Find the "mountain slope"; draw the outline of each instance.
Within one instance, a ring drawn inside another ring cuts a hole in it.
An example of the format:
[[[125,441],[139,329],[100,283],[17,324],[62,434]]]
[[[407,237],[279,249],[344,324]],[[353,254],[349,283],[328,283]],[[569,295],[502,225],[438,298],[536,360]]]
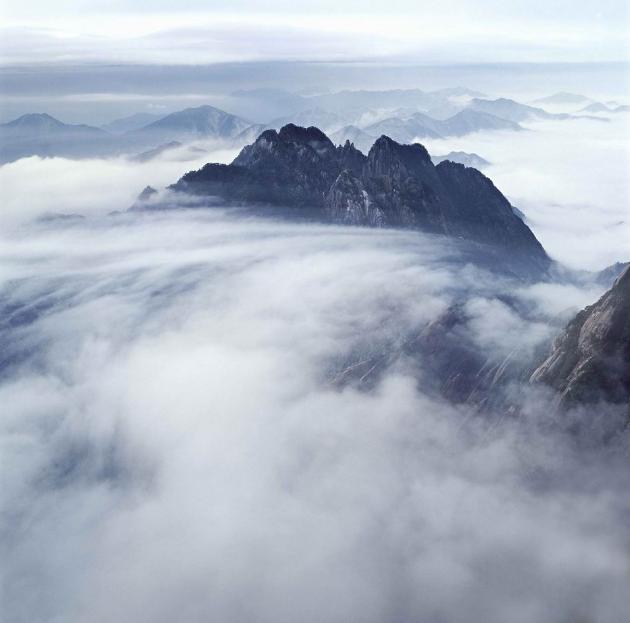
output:
[[[39,114],[26,114],[10,122],[0,125],[0,162],[5,163],[19,158],[33,155],[48,156],[81,157],[109,154],[115,150],[116,144],[116,139],[103,130],[93,126],[66,124],[45,113]]]
[[[250,122],[211,106],[206,105],[194,108],[190,108],[170,114],[142,128],[126,133],[125,137],[128,142],[136,146],[144,145],[149,146],[154,146],[175,141],[182,143],[200,139],[233,139],[252,125]]]
[[[142,128],[164,117],[164,115],[161,115],[149,113],[136,113],[132,115],[114,120],[101,126],[101,128],[111,133],[120,134]]]
[[[517,131],[522,128],[514,121],[501,118],[493,114],[472,110],[466,109],[443,121],[440,121],[436,129],[438,133],[445,137],[454,136],[461,136],[478,131],[497,130],[508,130]]]
[[[231,203],[243,202],[274,205],[310,211],[322,220],[351,225],[402,227],[458,237],[486,244],[501,250],[506,259],[531,274],[541,274],[549,266],[549,259],[541,245],[491,181],[478,171],[448,161],[434,166],[425,148],[418,144],[402,145],[385,136],[379,137],[366,156],[348,142],[338,148],[317,127],[303,128],[289,124],[279,131],[267,130],[251,145],[245,147],[231,165],[208,164],[199,170],[188,173],[173,186],[173,190],[199,195],[218,196]]]
[[[553,119],[560,120],[570,118],[570,115],[562,113],[556,114],[549,113],[543,109],[519,103],[511,99],[501,98],[494,100],[488,100],[476,98],[468,104],[468,109],[493,115],[497,117],[517,123],[530,120],[541,119]]]
[[[558,391],[561,405],[566,406],[583,403],[605,402],[630,405],[630,267],[628,267],[615,282],[612,288],[595,303],[581,311],[568,325],[562,334],[555,340],[550,354],[538,367],[531,376],[530,382],[543,382]]]
[[[415,113],[405,119],[394,117],[382,120],[363,129],[368,134],[376,136],[384,134],[399,142],[408,143],[418,138],[435,138],[461,136],[478,131],[493,130],[510,130],[514,131],[522,129],[517,123],[483,112],[465,109],[444,120],[435,119],[423,113]]]

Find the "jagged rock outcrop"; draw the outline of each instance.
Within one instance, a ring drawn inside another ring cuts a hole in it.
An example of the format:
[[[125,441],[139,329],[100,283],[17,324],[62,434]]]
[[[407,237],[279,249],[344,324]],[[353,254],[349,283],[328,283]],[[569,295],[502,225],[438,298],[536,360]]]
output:
[[[530,229],[515,213],[511,205],[489,179],[475,169],[447,161],[435,167],[426,149],[420,144],[402,145],[385,136],[379,137],[366,156],[348,142],[337,147],[316,127],[302,128],[289,123],[279,131],[264,131],[253,144],[246,146],[230,165],[209,164],[182,177],[171,189],[197,195],[217,196],[230,203],[255,203],[310,210],[321,220],[344,224],[409,228],[467,239],[501,249],[508,261],[522,265],[528,273],[540,275],[548,268],[550,260]]]
[[[371,199],[386,216],[386,224],[392,226],[415,228],[434,233],[450,233],[448,219],[449,207],[448,195],[426,150],[421,144],[401,145],[383,135],[375,143],[369,152],[362,171],[362,180]]]
[[[335,181],[325,197],[326,211],[331,220],[337,223],[353,225],[367,225],[375,227],[383,227],[386,223],[386,219],[382,210],[371,202],[370,198],[360,179],[347,170],[343,170]]]
[[[341,171],[341,153],[321,131],[313,127],[305,129],[290,124],[279,130],[265,130],[254,143],[245,147],[231,165],[207,164],[201,169],[187,174],[172,188],[195,194],[217,195],[230,202],[262,203],[300,208],[322,208],[324,195],[330,188]]]
[[[603,402],[628,405],[630,416],[630,266],[622,274],[610,289],[597,302],[581,311],[568,325],[564,331],[554,342],[551,352],[533,373],[530,379],[532,383],[541,382],[550,386],[558,392],[559,401],[562,406]]]

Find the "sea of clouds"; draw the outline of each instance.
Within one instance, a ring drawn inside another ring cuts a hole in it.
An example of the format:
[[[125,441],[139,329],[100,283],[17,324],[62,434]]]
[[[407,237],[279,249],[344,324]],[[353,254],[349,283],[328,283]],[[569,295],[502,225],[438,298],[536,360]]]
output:
[[[470,319],[465,330],[482,351],[502,357],[544,349],[572,315],[604,292],[593,282],[525,284],[471,265],[461,243],[419,233],[320,225],[261,218],[234,208],[107,214],[127,207],[145,184],[165,185],[196,164],[164,158],[152,163],[29,158],[0,168],[6,202],[0,245],[0,474],[0,549],[4,614],[8,621],[105,623],[111,621],[362,622],[510,623],[587,621],[613,623],[627,620],[627,589],[630,576],[630,509],[627,493],[627,441],[624,436],[602,440],[597,425],[610,415],[604,406],[566,415],[587,424],[585,435],[568,434],[546,391],[522,384],[519,415],[479,414],[470,406],[452,405],[419,381],[432,359],[390,368],[370,391],[333,383],[340,364],[356,353],[389,346],[436,319],[455,302],[463,302]],[[478,153],[508,170],[508,151],[485,151]],[[554,239],[542,216],[519,202],[539,230]],[[41,213],[80,212],[85,218],[36,220]],[[213,153],[211,160],[230,160],[231,153]],[[600,248],[588,262],[604,258]]]

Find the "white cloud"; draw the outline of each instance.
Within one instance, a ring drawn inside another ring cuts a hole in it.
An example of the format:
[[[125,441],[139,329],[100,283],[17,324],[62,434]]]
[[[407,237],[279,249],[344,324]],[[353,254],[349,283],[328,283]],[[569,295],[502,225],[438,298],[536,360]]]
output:
[[[71,227],[53,223],[22,230],[3,239],[2,295],[13,328],[2,331],[4,368],[0,391],[4,495],[3,565],[10,617],[32,621],[57,619],[70,622],[206,620],[309,621],[483,620],[492,623],[538,619],[559,623],[573,616],[613,623],[625,614],[627,524],[623,519],[625,467],[617,469],[613,458],[574,450],[566,439],[517,425],[492,426],[421,392],[404,369],[388,374],[373,393],[333,389],[328,382],[335,362],[359,348],[385,342],[436,318],[459,293],[472,293],[473,329],[491,351],[495,345],[489,326],[512,332],[520,327],[493,296],[515,285],[448,261],[455,249],[443,239],[414,233],[301,224],[255,219],[218,209],[89,219]],[[536,323],[521,319],[520,336],[533,334],[546,313],[543,295]]]
[[[25,10],[31,3],[5,11],[4,62],[32,62],[106,60],[158,63],[205,63],[267,59],[320,60],[402,57],[434,62],[559,61],[627,60],[627,12],[620,3],[598,11],[590,2],[581,7],[548,9],[548,3],[540,3],[538,10],[529,3],[520,7],[510,4],[510,11],[497,2],[470,3],[457,0],[437,5],[410,3],[382,6],[317,3],[308,7],[267,5],[264,10],[251,2],[209,9],[205,6],[185,4],[175,9],[154,3],[147,7],[111,5],[89,6],[78,12],[75,6],[49,11],[49,4]]]
[[[187,147],[167,151],[159,157],[141,164],[124,158],[72,160],[61,158],[42,158],[34,156],[0,166],[0,185],[3,204],[0,221],[5,227],[18,225],[46,213],[65,213],[86,215],[101,214],[128,209],[145,186],[152,185],[161,188],[171,184],[188,171],[199,168],[208,161],[230,162],[238,152],[237,148],[221,146],[211,142],[195,144],[206,151],[195,154],[193,160]]]

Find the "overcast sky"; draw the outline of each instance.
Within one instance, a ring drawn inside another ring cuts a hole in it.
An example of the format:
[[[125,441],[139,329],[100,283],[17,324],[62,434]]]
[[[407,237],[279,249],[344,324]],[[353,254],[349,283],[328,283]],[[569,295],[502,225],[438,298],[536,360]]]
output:
[[[393,0],[381,2],[319,0],[307,3],[271,0],[262,4],[253,0],[233,0],[229,2],[141,0],[28,0],[10,3],[2,0],[2,63],[102,61],[165,63],[202,63],[268,59],[315,60],[387,59],[437,63],[523,61],[628,61],[628,3],[624,0],[535,0],[506,2],[499,0],[444,0],[438,3],[421,0]]]

